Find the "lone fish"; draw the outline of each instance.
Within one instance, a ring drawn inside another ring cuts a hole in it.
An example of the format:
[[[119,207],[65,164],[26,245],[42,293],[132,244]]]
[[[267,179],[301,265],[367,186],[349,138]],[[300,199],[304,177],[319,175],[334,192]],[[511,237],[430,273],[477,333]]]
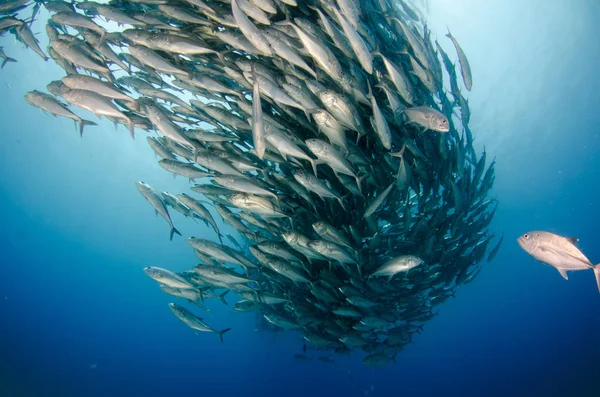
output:
[[[579,240],[575,238],[567,238],[552,233],[541,231],[533,231],[524,234],[516,240],[523,249],[537,260],[556,268],[563,278],[568,280],[567,271],[572,271],[593,269],[596,279],[599,291],[600,293],[600,265],[593,265],[587,257],[579,250],[575,244]]]

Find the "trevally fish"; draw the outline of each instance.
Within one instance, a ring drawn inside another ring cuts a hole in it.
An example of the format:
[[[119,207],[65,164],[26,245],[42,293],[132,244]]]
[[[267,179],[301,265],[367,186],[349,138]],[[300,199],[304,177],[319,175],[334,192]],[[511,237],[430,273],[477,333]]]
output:
[[[181,236],[181,234],[174,226],[167,209],[160,195],[149,185],[142,181],[136,183],[136,185],[141,194],[145,197],[155,210],[156,213],[161,215],[169,224],[171,228],[170,236],[170,240],[172,240],[175,233]]]
[[[378,269],[374,273],[369,276],[371,277],[384,276],[388,276],[388,282],[393,278],[393,276],[401,272],[407,272],[411,269],[416,267],[424,263],[422,259],[416,256],[412,255],[404,255],[398,257],[392,258],[387,261]]]
[[[215,330],[203,322],[201,318],[196,316],[188,310],[183,307],[178,305],[174,303],[169,303],[169,307],[176,317],[195,331],[216,333],[222,343],[223,341],[223,335],[232,328],[227,328],[220,331]]]
[[[568,280],[567,271],[589,270],[593,270],[596,278],[598,288],[600,293],[600,264],[594,266],[591,262],[581,251],[576,245],[578,239],[563,237],[549,232],[539,231],[531,231],[520,236],[517,240],[518,244],[529,254],[539,261],[556,268],[564,279]]]

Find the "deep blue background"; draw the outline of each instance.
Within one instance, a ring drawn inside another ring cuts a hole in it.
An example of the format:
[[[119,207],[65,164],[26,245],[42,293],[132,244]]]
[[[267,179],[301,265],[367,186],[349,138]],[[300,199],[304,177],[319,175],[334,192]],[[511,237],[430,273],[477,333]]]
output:
[[[133,184],[142,179],[162,191],[183,192],[189,183],[171,177],[157,165],[142,133],[134,142],[123,127],[117,131],[108,123],[88,128],[83,140],[79,138],[71,121],[45,116],[21,99],[27,90],[42,89],[50,80],[61,77],[59,69],[6,37],[0,40],[7,53],[20,60],[0,71],[0,299],[0,396],[118,396],[153,395],[285,396],[305,395],[392,396],[437,395],[464,396],[600,396],[600,298],[591,271],[571,273],[567,282],[555,270],[534,261],[519,248],[514,239],[526,231],[540,229],[580,238],[583,251],[593,262],[600,262],[598,191],[600,162],[598,65],[600,60],[599,28],[593,25],[600,16],[598,4],[581,0],[563,4],[538,0],[528,2],[526,7],[515,1],[491,2],[430,0],[430,22],[444,48],[451,49],[443,35],[447,23],[468,54],[474,73],[474,89],[469,95],[473,116],[472,125],[478,147],[497,159],[495,195],[501,202],[492,228],[506,239],[502,250],[473,283],[460,288],[455,299],[448,301],[416,340],[397,357],[398,364],[374,369],[359,363],[363,356],[336,357],[334,364],[296,361],[293,357],[302,345],[297,334],[256,333],[253,315],[236,313],[218,302],[211,302],[206,321],[217,329],[232,327],[222,345],[213,334],[195,335],[168,311],[169,300],[141,270],[146,266],[162,266],[179,272],[195,265],[195,256],[181,237],[169,242],[167,225],[153,213]],[[215,237],[210,230],[174,214],[174,222],[184,235]],[[310,349],[308,354],[315,357],[324,354]]]

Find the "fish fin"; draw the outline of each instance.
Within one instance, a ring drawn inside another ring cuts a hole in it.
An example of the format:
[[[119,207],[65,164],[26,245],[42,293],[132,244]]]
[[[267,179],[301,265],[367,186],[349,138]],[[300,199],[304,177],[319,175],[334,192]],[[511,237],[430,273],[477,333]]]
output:
[[[0,69],[4,68],[5,65],[9,62],[17,62],[17,60],[13,58],[7,57],[6,57],[3,62],[0,68]]]
[[[180,232],[174,227],[171,228],[170,237],[170,241],[174,240],[173,239],[173,237],[175,233],[181,236],[182,236]]]
[[[92,125],[97,125],[96,123],[91,121],[82,119],[79,124],[79,131],[81,138],[83,135],[83,131],[85,126],[87,125],[94,126]]]
[[[96,49],[100,49],[104,43],[106,39],[106,32],[104,31],[100,36],[98,43],[97,41]]]
[[[371,54],[374,56],[379,56],[383,57],[380,50],[379,42],[377,40],[375,50],[371,51]]]
[[[448,32],[445,36],[451,39],[452,39],[452,35],[451,34],[448,25],[447,28]]]
[[[340,205],[344,211],[348,211],[348,209],[345,205],[344,202],[344,198],[348,196],[347,194],[346,196],[342,197],[336,197]]]
[[[219,338],[222,343],[224,342],[223,337],[224,334],[230,330],[231,330],[231,328],[227,328],[221,331],[217,332],[217,334]]]
[[[317,176],[317,165],[326,163],[324,161],[320,160],[316,159],[318,160],[311,160],[310,162],[312,166],[315,176]]]
[[[600,264],[596,264],[593,269],[596,279],[599,292],[600,292]]]
[[[220,301],[226,305],[228,305],[227,301],[224,299],[227,294],[228,294],[230,290],[226,290],[226,291],[218,295],[217,297]]]
[[[393,153],[389,153],[390,156],[395,157],[402,158],[404,154],[404,152],[406,148],[406,144],[404,143],[400,151],[398,152]]]
[[[371,86],[368,80],[367,81],[368,88],[367,99],[371,100],[373,98],[373,94]]]
[[[578,238],[566,237],[566,239],[570,242],[575,245],[575,244],[579,242],[579,239]]]
[[[362,181],[370,175],[368,173],[360,177],[355,176],[355,180],[357,185],[357,187],[362,197]]]
[[[194,304],[200,308],[201,310],[209,312],[207,311],[209,311],[205,306],[200,303],[196,301],[188,300],[190,303]]]
[[[128,123],[129,131],[131,135],[132,139],[135,139],[135,132],[134,130],[135,126],[132,120],[129,120]]]
[[[558,271],[565,280],[569,280],[568,279],[567,271],[565,269],[561,269],[557,268]],[[595,268],[594,270],[596,271]]]

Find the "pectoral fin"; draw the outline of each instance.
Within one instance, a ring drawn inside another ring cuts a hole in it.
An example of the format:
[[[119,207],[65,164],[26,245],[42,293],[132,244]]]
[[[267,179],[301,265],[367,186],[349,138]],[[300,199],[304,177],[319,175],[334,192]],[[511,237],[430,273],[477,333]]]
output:
[[[568,279],[567,271],[565,269],[561,269],[557,268],[558,271],[565,280],[569,280]]]

